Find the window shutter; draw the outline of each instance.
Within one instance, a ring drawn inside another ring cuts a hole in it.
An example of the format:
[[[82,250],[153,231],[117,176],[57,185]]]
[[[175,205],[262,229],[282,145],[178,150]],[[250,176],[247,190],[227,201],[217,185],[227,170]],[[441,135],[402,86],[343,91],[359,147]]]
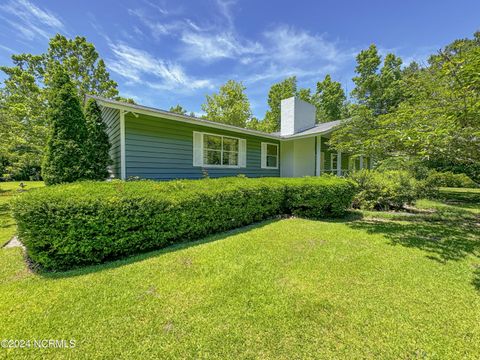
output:
[[[193,132],[193,166],[203,166],[203,134],[199,132]]]
[[[246,156],[247,150],[246,143],[246,139],[239,139],[239,167],[244,168],[246,167]]]
[[[266,162],[267,154],[267,143],[263,143],[262,141],[261,146],[261,168],[266,168],[267,166]]]

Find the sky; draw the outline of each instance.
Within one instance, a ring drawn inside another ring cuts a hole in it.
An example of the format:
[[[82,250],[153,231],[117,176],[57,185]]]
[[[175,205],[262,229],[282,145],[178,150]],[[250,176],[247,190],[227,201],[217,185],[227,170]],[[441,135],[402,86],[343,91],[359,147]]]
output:
[[[206,95],[216,92],[230,78],[244,83],[255,116],[262,119],[267,108],[267,97],[270,86],[289,76],[296,75],[299,87],[315,88],[317,82],[329,74],[348,91],[352,90],[356,54],[374,42],[383,55],[391,51],[401,57],[406,65],[411,61],[425,62],[429,55],[455,39],[469,37],[480,28],[480,0],[432,0],[374,1],[319,0],[315,1],[209,0],[186,1],[174,0],[92,0],[75,1],[53,0],[0,0],[0,65],[11,65],[11,54],[46,52],[49,38],[57,33],[70,37],[83,36],[93,43],[106,63],[112,78],[118,82],[121,96],[133,98],[139,104],[167,109],[178,104],[200,116]]]

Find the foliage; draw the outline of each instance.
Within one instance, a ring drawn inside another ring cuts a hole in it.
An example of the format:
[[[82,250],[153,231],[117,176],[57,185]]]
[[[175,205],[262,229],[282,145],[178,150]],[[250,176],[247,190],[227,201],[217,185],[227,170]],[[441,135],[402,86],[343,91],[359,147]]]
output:
[[[416,180],[411,174],[406,171],[400,171],[392,170],[383,172],[368,170],[361,170],[350,175],[350,179],[358,184],[358,191],[354,198],[353,203],[353,207],[371,210],[382,210],[401,209],[407,204],[411,204],[417,199],[425,195],[426,188],[423,183]]]
[[[25,185],[21,192],[17,190],[21,189],[19,186],[20,182],[9,182],[0,182],[0,248],[14,236],[16,231],[16,226],[11,214],[9,204],[11,200],[14,196],[23,194],[25,191],[29,191],[36,188],[45,186],[43,182],[23,181],[21,182]]]
[[[376,46],[373,43],[369,48],[360,52],[357,56],[357,65],[355,69],[357,76],[352,79],[356,86],[352,91],[352,96],[357,99],[358,104],[365,106],[369,109],[376,115],[384,114],[396,108],[403,98],[402,88],[399,83],[402,77],[402,69],[401,71],[402,60],[391,53],[387,54],[384,60],[382,68],[378,68],[381,64],[381,57],[378,53]]]
[[[480,157],[480,79],[478,72],[480,65],[480,33],[476,33],[473,39],[458,40],[447,46],[436,55],[431,57],[427,67],[411,66],[404,70],[401,79],[397,79],[397,66],[399,62],[392,59],[386,78],[395,79],[392,83],[397,83],[403,97],[401,103],[391,102],[394,106],[386,107],[382,105],[382,111],[368,102],[370,92],[355,92],[359,101],[364,102],[369,108],[344,125],[342,129],[333,134],[331,144],[340,151],[347,151],[359,147],[363,153],[373,155],[377,158],[402,155],[416,157],[433,164],[450,164],[449,166],[472,168],[479,163]],[[375,76],[370,72],[369,76],[362,76],[359,84],[370,83]],[[372,59],[373,55],[366,58]]]
[[[444,187],[467,188],[475,188],[479,185],[466,175],[464,174],[456,174],[452,172],[442,172],[432,171],[427,177],[426,181],[430,186],[435,187]]]
[[[339,82],[333,81],[332,80],[330,75],[326,75],[323,81],[317,82],[317,86],[315,98],[317,106],[317,118],[321,122],[326,122],[336,120],[343,118],[345,111],[346,95]]]
[[[209,120],[232,125],[241,127],[245,127],[252,114],[249,101],[247,96],[244,92],[246,88],[243,84],[230,79],[228,82],[221,86],[218,94],[214,94],[210,96],[206,95],[206,102],[202,106],[202,110],[206,112],[206,116]]]
[[[178,104],[175,106],[170,107],[169,111],[175,113],[183,115],[185,115],[187,114],[187,110],[180,105]]]
[[[280,131],[281,100],[296,96],[302,100],[310,103],[315,104],[315,96],[311,94],[311,89],[305,88],[297,89],[297,80],[295,76],[287,78],[280,82],[272,85],[268,94],[268,104],[269,108],[266,113],[265,117],[263,121],[251,121],[248,127],[265,132],[275,132]]]
[[[109,175],[108,166],[112,164],[112,161],[109,154],[110,146],[111,146],[107,132],[106,133],[107,127],[103,120],[100,108],[95,100],[90,98],[87,102],[85,108],[85,117],[87,132],[87,142],[85,150],[85,155],[87,164],[86,175],[86,179],[97,180],[105,180]]]
[[[354,189],[353,183],[339,178],[271,179],[220,178],[216,179],[173,181],[161,183],[150,181],[120,182],[88,182],[49,187],[28,193],[16,199],[13,204],[13,213],[18,226],[19,235],[27,248],[28,254],[32,259],[47,269],[63,269],[99,262],[165,246],[172,243],[195,239],[213,233],[245,225],[284,213],[316,217],[342,214],[351,202]]]
[[[74,181],[86,178],[88,170],[88,163],[85,155],[88,142],[88,133],[82,108],[73,84],[63,69],[59,68],[49,83],[48,94],[48,101],[47,118],[50,125],[50,134],[47,143],[44,160],[42,164],[42,177],[47,185]]]
[[[209,358],[213,359],[254,358],[261,354],[262,359],[316,358],[335,359],[413,359],[417,358],[476,359],[480,351],[478,317],[480,306],[479,237],[478,217],[466,218],[470,209],[480,211],[480,189],[469,189],[461,203],[457,197],[422,204],[428,211],[406,214],[361,211],[353,220],[327,221],[292,218],[263,222],[238,230],[212,236],[197,242],[179,245],[122,260],[60,273],[30,272],[21,248],[0,249],[0,321],[3,333],[23,339],[44,333],[53,339],[77,339],[76,348],[12,349],[9,357],[35,359],[67,357],[60,350],[77,359]],[[477,195],[469,200],[466,195]]]
[[[382,172],[392,170],[399,170],[408,172],[418,180],[422,180],[426,179],[431,171],[430,167],[423,161],[416,157],[401,156],[392,157],[386,158],[378,162],[378,165],[376,166],[376,170]]]
[[[47,99],[45,90],[59,65],[66,69],[79,96],[83,100],[85,94],[91,94],[121,100],[126,100],[118,97],[117,83],[110,79],[105,64],[97,52],[94,46],[83,37],[68,39],[62,35],[58,34],[50,39],[48,50],[44,53],[39,55],[27,54],[12,55],[13,67],[1,66],[0,70],[6,75],[4,86],[0,91],[0,111],[8,115],[8,131],[0,136],[0,150],[9,160],[8,172],[12,177],[20,179],[38,178],[43,151],[48,135],[48,124],[46,119]],[[6,119],[0,114],[2,122]]]

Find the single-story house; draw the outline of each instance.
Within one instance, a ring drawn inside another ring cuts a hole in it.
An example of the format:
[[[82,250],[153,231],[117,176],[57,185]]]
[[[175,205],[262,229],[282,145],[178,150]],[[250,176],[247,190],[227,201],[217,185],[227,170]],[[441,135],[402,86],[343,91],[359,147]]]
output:
[[[350,171],[371,166],[371,160],[367,158],[349,156],[329,149],[328,142],[330,135],[340,123],[339,121],[315,124],[315,106],[294,97],[281,101],[281,131],[277,133],[267,133],[206,120],[139,105],[126,103],[98,97],[93,97],[100,106],[110,140],[113,163],[111,170],[112,177],[126,179],[133,177],[162,180],[179,179],[197,179],[205,176],[214,177],[244,175],[248,177],[289,177],[318,176],[324,173],[329,173],[341,176]]]

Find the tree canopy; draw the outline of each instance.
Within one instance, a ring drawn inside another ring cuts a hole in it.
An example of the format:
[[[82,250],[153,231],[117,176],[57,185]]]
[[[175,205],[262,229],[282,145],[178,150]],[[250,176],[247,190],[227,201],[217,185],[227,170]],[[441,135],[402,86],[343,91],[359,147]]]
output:
[[[380,74],[372,75],[372,67],[357,78],[370,79],[365,83],[372,84],[372,77],[377,76],[378,82],[373,88],[376,92],[355,90],[359,103],[367,105],[357,112],[356,116],[332,136],[331,142],[337,149],[372,154],[380,158],[403,154],[438,163],[474,164],[480,162],[480,72],[480,33],[476,33],[473,39],[458,40],[448,45],[430,58],[427,66],[423,67],[414,64],[402,70],[398,68],[402,62],[396,58],[387,56]],[[371,47],[369,53],[370,63],[379,64],[373,60]],[[357,87],[365,82],[357,80]],[[364,56],[358,60],[364,62]],[[356,68],[364,68],[363,64]]]
[[[206,112],[206,116],[209,120],[241,127],[245,127],[252,114],[249,101],[247,96],[244,92],[246,88],[242,83],[230,80],[220,87],[219,92],[206,97],[206,102],[202,106],[202,110]]]

